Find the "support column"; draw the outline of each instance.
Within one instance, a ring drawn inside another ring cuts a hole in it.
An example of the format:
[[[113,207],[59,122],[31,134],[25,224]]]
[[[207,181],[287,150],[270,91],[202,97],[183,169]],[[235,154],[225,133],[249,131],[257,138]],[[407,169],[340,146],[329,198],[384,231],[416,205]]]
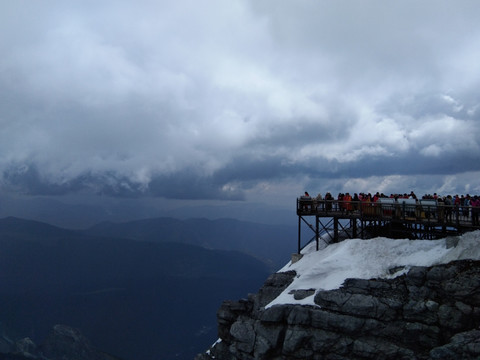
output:
[[[296,253],[300,254],[301,250],[301,216],[298,216],[298,252]]]
[[[334,241],[336,244],[339,240],[338,231],[338,218],[336,217],[334,217]]]

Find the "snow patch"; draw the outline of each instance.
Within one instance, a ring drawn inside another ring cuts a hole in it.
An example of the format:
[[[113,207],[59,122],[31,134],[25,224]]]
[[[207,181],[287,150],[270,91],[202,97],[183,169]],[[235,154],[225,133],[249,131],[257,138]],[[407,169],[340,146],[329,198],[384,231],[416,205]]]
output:
[[[317,306],[314,302],[314,294],[300,300],[295,300],[293,293],[297,290],[313,289],[317,291],[338,289],[347,278],[371,279],[376,278],[393,278],[406,273],[413,266],[430,266],[448,263],[455,260],[462,260],[467,259],[480,260],[480,230],[457,237],[458,242],[455,247],[447,246],[447,242],[451,244],[447,239],[431,240],[413,240],[403,239],[399,240],[381,237],[367,240],[357,239],[345,240],[339,243],[329,245],[322,250],[316,251],[315,244],[311,244],[302,251],[303,257],[295,263],[290,262],[278,271],[281,272],[295,270],[297,275],[292,283],[275,299],[265,307],[282,304],[293,304]],[[398,267],[398,271],[392,274],[390,270]]]

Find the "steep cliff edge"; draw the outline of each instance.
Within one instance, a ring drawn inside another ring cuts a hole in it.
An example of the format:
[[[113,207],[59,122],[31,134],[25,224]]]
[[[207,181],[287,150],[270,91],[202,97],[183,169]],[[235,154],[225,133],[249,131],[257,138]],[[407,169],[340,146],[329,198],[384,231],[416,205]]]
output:
[[[311,289],[298,289],[293,292],[294,299],[313,297],[313,305],[282,304],[269,306],[271,302],[289,286],[298,275],[295,271],[281,272],[271,275],[258,293],[240,301],[225,301],[217,312],[219,340],[205,353],[197,356],[196,360],[217,359],[228,360],[269,359],[480,359],[480,260],[458,260],[434,266],[414,266],[407,269],[391,269],[402,275],[392,278],[360,279],[346,279],[340,288],[326,291],[315,291]]]

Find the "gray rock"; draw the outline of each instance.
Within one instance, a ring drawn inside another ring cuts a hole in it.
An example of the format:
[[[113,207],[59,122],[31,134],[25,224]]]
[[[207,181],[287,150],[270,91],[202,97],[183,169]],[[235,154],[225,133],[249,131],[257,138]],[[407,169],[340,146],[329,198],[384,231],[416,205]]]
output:
[[[256,334],[254,330],[254,320],[250,319],[243,319],[243,318],[233,323],[230,329],[230,333],[233,338],[236,345],[236,349],[243,352],[248,353],[252,352],[254,348],[255,342]]]
[[[291,309],[287,319],[287,324],[292,325],[297,325],[310,326],[312,321],[312,311],[310,307],[304,306],[296,306]]]
[[[95,349],[87,338],[84,337],[78,329],[63,325],[55,325],[53,329],[48,336],[42,345],[41,350],[44,356],[51,360],[106,360],[112,358]]]
[[[456,237],[447,237],[446,240],[446,247],[447,249],[456,247],[457,246],[459,241],[459,237],[455,236]]]
[[[266,305],[290,284],[296,274],[291,272],[272,275],[257,294],[242,302],[225,302],[218,311],[219,333],[222,340],[199,360],[212,359],[239,360],[262,359],[282,360],[289,359],[326,359],[330,360],[363,359],[480,359],[480,271],[480,261],[465,260],[431,267],[412,267],[407,273],[392,279],[347,279],[340,289],[315,292],[314,301],[317,306],[277,305],[264,309]],[[313,292],[308,289],[294,293],[300,298]]]
[[[285,321],[285,320],[288,316],[290,312],[295,306],[291,305],[292,306],[286,305],[275,305],[273,306],[263,310],[259,315],[259,319],[263,322],[272,322],[276,323]]]
[[[385,321],[393,320],[396,316],[396,312],[395,308],[390,307],[378,298],[370,295],[358,294],[352,294],[341,290],[318,292],[315,298],[315,303],[324,308],[343,314],[367,318],[381,319]]]
[[[480,359],[480,330],[472,330],[467,332],[459,333],[453,336],[447,344],[435,348],[430,351],[430,359],[434,360],[455,359]]]
[[[17,354],[21,354],[22,356],[34,359],[37,355],[37,346],[29,337],[18,340],[15,344],[13,353]]]
[[[271,275],[266,281],[263,286],[259,291],[255,299],[255,307],[258,309],[266,306],[281,294],[285,288],[289,286],[293,281],[296,275],[296,271],[286,271],[288,272],[276,273]]]
[[[289,294],[293,294],[295,300],[301,300],[313,295],[314,294],[316,290],[314,289],[300,289],[298,290],[293,290],[289,292]]]
[[[255,358],[270,358],[276,354],[277,351],[281,346],[284,340],[286,328],[284,327],[274,326],[260,322],[256,322],[255,331],[257,335],[255,344],[254,353]]]
[[[403,318],[407,321],[418,322],[422,322],[428,324],[434,324],[438,322],[437,309],[438,311],[438,304],[432,301],[422,301],[410,300],[404,305],[403,310]],[[427,302],[430,305],[427,308]]]
[[[329,353],[346,354],[345,350],[344,352],[345,347],[349,347],[353,343],[353,339],[343,336],[336,332],[316,329],[312,333],[312,338],[310,339],[310,343],[312,348],[315,353],[320,353],[327,354]]]
[[[0,337],[0,353],[8,353],[12,351],[14,345],[13,341],[4,335],[5,336]]]
[[[391,342],[381,340],[373,338],[362,338],[354,341],[350,357],[352,359],[360,358],[373,359],[405,359],[412,360],[417,358],[412,350],[400,347]]]
[[[311,312],[312,319],[311,320],[312,327],[316,329],[322,329],[339,333],[343,333],[347,335],[352,335],[356,334],[363,329],[366,323],[366,319],[347,315],[334,313],[320,309],[316,309]]]
[[[285,335],[285,340],[283,344],[283,354],[290,357],[295,358],[308,358],[312,356],[314,352],[312,346],[310,345],[313,333],[307,328],[299,326],[288,326]]]

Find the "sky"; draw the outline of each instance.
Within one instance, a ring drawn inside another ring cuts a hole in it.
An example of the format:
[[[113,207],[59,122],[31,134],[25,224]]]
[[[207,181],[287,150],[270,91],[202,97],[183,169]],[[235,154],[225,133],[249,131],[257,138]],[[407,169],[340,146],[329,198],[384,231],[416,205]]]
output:
[[[381,0],[352,1],[194,0],[13,1],[0,1],[0,214],[9,214],[8,204],[41,197],[62,201],[119,201],[156,202],[156,209],[187,203],[225,205],[236,203],[285,209],[294,207],[294,198],[308,190],[311,194],[330,192],[439,193],[480,193],[480,65],[480,3],[475,0],[444,1],[438,0],[385,2]]]
[[[455,239],[459,241],[456,246],[452,246],[456,241],[444,239],[436,240],[410,240],[406,239],[396,240],[381,237],[368,240],[352,239],[329,245],[319,251],[315,251],[316,247],[313,242],[302,251],[303,257],[297,262],[293,264],[289,261],[279,272],[294,270],[297,274],[292,283],[276,298],[267,307],[280,304],[293,304],[317,306],[314,302],[314,294],[319,291],[331,290],[340,288],[346,279],[351,278],[363,279],[384,278],[393,278],[405,274],[414,266],[431,266],[448,263],[452,261],[469,259],[480,260],[480,251],[478,244],[480,237],[480,231],[466,233]],[[292,294],[288,294],[293,290],[307,290],[310,289],[316,290],[312,295],[301,300],[295,300]],[[389,270],[399,267],[399,271],[391,274]]]

